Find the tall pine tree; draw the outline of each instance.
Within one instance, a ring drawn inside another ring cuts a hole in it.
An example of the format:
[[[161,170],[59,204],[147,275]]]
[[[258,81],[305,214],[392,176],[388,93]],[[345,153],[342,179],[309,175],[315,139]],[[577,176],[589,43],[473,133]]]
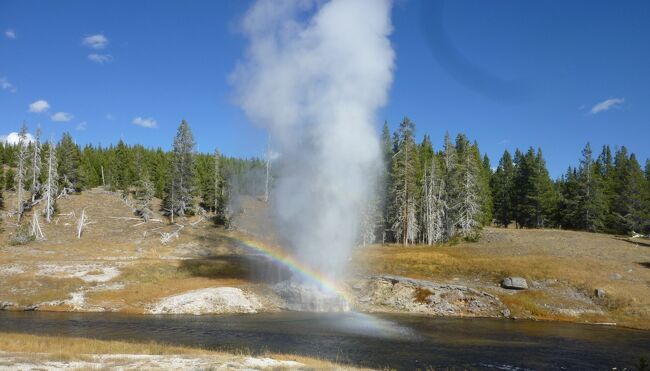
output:
[[[195,142],[190,127],[186,121],[183,119],[178,128],[174,141],[173,146],[169,180],[163,206],[165,210],[171,217],[173,223],[174,216],[183,216],[193,211],[193,195],[195,179],[195,168],[194,164],[195,148]]]
[[[514,175],[514,169],[513,160],[509,152],[506,150],[500,159],[499,164],[492,179],[491,186],[492,190],[494,215],[496,224],[507,228],[513,219],[514,215],[513,195],[514,191],[513,187]]]

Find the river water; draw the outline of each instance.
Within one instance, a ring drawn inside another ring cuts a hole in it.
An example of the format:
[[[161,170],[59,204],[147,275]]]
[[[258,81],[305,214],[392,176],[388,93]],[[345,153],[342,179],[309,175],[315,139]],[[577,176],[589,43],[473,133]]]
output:
[[[531,369],[605,369],[631,367],[638,363],[640,356],[650,360],[650,331],[645,331],[603,326],[548,322],[518,321],[495,319],[454,319],[434,318],[409,315],[371,315],[352,313],[310,313],[290,312],[267,314],[207,316],[167,315],[154,316],[96,313],[0,312],[0,331],[117,340],[150,341],[227,350],[244,349],[256,354],[266,352],[301,354],[357,365],[402,369],[458,367],[463,368],[516,370]]]

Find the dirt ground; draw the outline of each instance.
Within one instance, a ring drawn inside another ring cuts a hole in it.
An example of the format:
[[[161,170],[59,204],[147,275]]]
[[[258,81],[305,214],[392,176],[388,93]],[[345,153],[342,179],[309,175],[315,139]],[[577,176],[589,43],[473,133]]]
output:
[[[50,225],[40,218],[40,224],[46,239],[22,245],[12,245],[11,241],[17,229],[15,217],[3,215],[3,231],[0,236],[0,303],[14,303],[14,309],[38,305],[38,310],[114,311],[143,314],[147,307],[164,297],[206,287],[237,287],[247,290],[257,290],[261,285],[249,279],[249,272],[231,257],[241,255],[242,249],[232,235],[236,233],[215,227],[209,219],[194,218],[177,218],[177,224],[171,224],[158,213],[152,217],[165,222],[150,221],[144,225],[117,194],[95,189],[58,200],[57,214]],[[78,240],[76,224],[84,208],[90,223]],[[180,228],[179,224],[184,226],[178,236],[167,243],[161,243],[162,233],[172,233]],[[30,212],[23,219],[28,225],[32,216]],[[5,205],[11,205],[12,200],[10,196]]]
[[[280,310],[268,295],[269,287],[255,279],[251,267],[242,260],[246,250],[236,241],[242,232],[228,231],[198,217],[177,220],[178,224],[171,224],[158,213],[152,218],[162,220],[142,223],[117,194],[94,189],[58,200],[58,213],[50,225],[39,219],[46,240],[16,246],[10,243],[16,231],[16,218],[3,212],[3,230],[0,239],[0,309],[17,310],[112,311],[144,314],[151,306],[164,298],[204,288],[233,287],[258,295],[266,311]],[[350,279],[387,274],[426,280],[440,284],[462,285],[487,292],[499,298],[508,308],[514,317],[585,322],[612,323],[640,328],[650,328],[650,242],[600,234],[554,230],[526,230],[485,228],[479,242],[440,246],[377,245],[356,249],[349,263]],[[244,226],[269,217],[259,211],[260,201],[244,200],[239,218],[245,232],[255,233]],[[498,284],[508,275],[527,278],[530,288],[522,291],[504,290]],[[83,209],[91,222],[77,239],[76,222]],[[162,234],[177,231],[183,225],[178,237],[162,244]],[[595,289],[603,289],[606,296],[598,298]],[[12,206],[11,193],[5,203],[7,210]],[[29,212],[24,220],[32,220]]]

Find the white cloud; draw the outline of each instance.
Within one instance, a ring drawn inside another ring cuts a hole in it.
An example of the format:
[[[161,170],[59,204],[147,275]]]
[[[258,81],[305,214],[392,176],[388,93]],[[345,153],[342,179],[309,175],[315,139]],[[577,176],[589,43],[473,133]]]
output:
[[[14,132],[8,133],[10,134],[0,136],[0,143],[6,143],[12,145],[18,144],[20,139],[19,134],[20,133]],[[27,133],[26,138],[27,143],[30,143],[34,141],[34,137],[31,134]]]
[[[78,131],[82,131],[86,130],[87,126],[87,122],[85,121],[81,121],[83,122],[78,123],[76,127],[77,132]]]
[[[4,89],[2,90],[7,90],[11,92],[11,93],[15,93],[17,90],[17,88],[12,84],[8,81],[6,77],[1,77],[0,80],[0,88]]]
[[[111,113],[107,113],[105,116],[105,119],[111,121],[115,120],[115,116]]]
[[[38,113],[46,112],[50,107],[49,103],[47,101],[43,100],[37,100],[29,105],[29,112]]]
[[[501,145],[506,145],[510,143],[510,140],[508,139],[504,139],[500,141],[497,143]]]
[[[157,126],[157,121],[152,118],[147,118],[137,117],[133,119],[132,123],[139,126],[147,128],[156,128]]]
[[[10,29],[7,29],[4,33],[5,37],[9,39],[14,39],[16,38],[16,34],[15,34],[14,30]]]
[[[83,45],[97,50],[105,48],[108,45],[109,41],[103,34],[97,34],[95,35],[87,36],[82,39],[82,43]]]
[[[72,114],[64,112],[57,112],[51,116],[52,121],[61,122],[67,122],[73,119],[74,116]]]
[[[598,103],[591,108],[590,110],[590,114],[594,115],[600,112],[606,111],[610,109],[621,105],[625,102],[623,98],[611,98]]]
[[[110,63],[113,59],[112,55],[108,54],[101,54],[93,53],[88,55],[88,59],[96,63],[101,64]]]

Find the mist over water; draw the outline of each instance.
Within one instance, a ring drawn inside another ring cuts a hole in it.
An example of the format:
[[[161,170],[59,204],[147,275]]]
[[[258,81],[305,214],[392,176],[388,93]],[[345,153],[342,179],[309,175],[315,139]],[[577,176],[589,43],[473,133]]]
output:
[[[392,30],[390,15],[392,3],[388,0],[333,0],[328,2],[296,0],[259,0],[249,9],[242,22],[242,30],[250,42],[245,56],[232,75],[238,103],[252,122],[268,130],[275,150],[281,154],[275,165],[277,177],[272,194],[275,219],[282,237],[300,260],[333,278],[343,271],[350,251],[357,241],[361,209],[374,190],[381,163],[378,135],[375,129],[377,109],[386,103],[394,66],[394,53],[388,37]]]

